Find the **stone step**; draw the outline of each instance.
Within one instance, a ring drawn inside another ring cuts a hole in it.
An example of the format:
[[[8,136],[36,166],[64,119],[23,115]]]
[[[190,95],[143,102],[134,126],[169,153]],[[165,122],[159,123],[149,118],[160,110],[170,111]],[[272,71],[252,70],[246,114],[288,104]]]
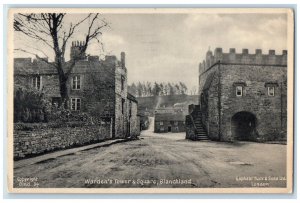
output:
[[[197,138],[208,138],[208,136],[204,135],[197,135]]]
[[[206,140],[210,140],[207,138],[198,138],[196,139],[201,141],[204,140],[202,141]]]
[[[206,137],[206,133],[204,132],[198,132],[195,134],[200,135],[205,135]]]

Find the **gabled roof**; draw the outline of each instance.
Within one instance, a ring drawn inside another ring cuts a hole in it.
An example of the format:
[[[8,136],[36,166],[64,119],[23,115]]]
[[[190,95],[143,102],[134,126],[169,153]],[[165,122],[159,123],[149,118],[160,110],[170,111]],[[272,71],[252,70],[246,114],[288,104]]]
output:
[[[175,114],[169,113],[162,113],[164,114],[157,113],[159,114],[155,114],[155,121],[185,121],[185,115],[181,113],[179,114],[180,113]]]
[[[137,102],[136,97],[129,93],[127,93],[127,99],[128,99],[136,103],[138,103],[138,100]]]

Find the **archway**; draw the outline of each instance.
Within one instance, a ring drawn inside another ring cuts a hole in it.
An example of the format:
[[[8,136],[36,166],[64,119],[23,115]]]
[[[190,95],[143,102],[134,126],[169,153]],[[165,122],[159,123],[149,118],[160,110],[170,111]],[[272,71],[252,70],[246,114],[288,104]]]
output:
[[[241,111],[243,112],[239,112],[234,115],[231,120],[231,130],[233,138],[237,140],[241,140],[248,141],[255,140],[256,136],[256,116],[249,112]]]

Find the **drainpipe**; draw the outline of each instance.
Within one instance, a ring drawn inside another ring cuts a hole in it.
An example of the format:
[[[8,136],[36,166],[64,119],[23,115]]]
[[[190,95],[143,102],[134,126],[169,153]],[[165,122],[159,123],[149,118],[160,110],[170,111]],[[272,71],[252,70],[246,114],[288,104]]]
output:
[[[218,138],[220,142],[221,138],[221,79],[220,64],[220,59],[218,62],[218,73],[219,71],[218,76],[218,116],[219,120],[218,131]]]
[[[280,116],[280,120],[281,132],[282,130],[283,116],[283,97],[282,93],[283,95],[282,90],[282,82],[281,80],[280,87],[280,103],[281,107]]]

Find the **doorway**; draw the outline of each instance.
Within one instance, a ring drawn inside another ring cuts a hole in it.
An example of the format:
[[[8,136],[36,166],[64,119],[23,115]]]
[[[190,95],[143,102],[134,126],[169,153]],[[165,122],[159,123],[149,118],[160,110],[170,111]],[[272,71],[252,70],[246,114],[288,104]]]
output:
[[[250,141],[254,141],[256,138],[256,117],[252,113],[242,111],[244,112],[239,112],[234,115],[231,120],[231,130],[233,138],[237,140]]]

